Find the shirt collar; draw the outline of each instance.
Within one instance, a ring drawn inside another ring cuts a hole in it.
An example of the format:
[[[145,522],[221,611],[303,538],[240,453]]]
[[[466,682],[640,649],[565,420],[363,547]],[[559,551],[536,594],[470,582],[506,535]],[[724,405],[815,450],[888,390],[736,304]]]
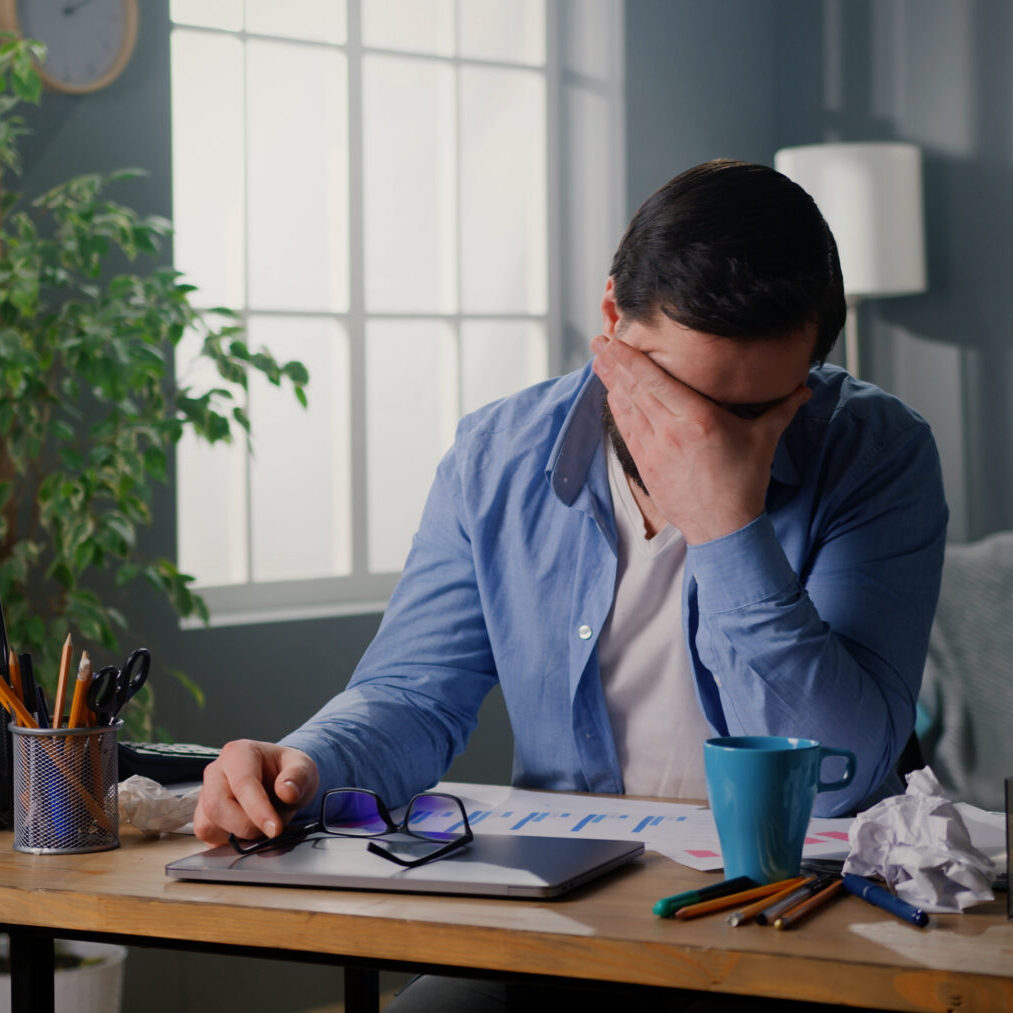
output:
[[[591,469],[595,454],[604,454],[602,410],[605,396],[605,387],[593,372],[590,363],[583,370],[586,374],[573,404],[567,414],[548,459],[546,474],[554,493],[566,506],[572,506],[586,483],[592,486],[591,492],[600,500],[610,503],[603,457],[601,469]]]

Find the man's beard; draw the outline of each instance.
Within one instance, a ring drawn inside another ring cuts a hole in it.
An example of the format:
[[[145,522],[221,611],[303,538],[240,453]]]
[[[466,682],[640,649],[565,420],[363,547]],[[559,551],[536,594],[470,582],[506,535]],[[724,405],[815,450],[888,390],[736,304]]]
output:
[[[650,495],[642,479],[636,464],[628,448],[619,431],[607,399],[603,403],[602,416],[606,434],[625,474],[641,488],[645,494]]]

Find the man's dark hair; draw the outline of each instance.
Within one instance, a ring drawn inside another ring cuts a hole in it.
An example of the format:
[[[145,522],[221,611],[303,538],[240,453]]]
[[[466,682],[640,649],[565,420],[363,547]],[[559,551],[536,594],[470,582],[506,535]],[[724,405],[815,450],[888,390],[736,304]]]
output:
[[[616,304],[626,319],[648,324],[659,311],[679,323],[699,331],[742,340],[786,336],[815,321],[818,329],[813,361],[823,362],[844,325],[846,310],[838,251],[832,234],[811,196],[787,177],[766,166],[722,159],[708,162],[680,174],[647,199],[634,216],[621,241],[611,266]]]

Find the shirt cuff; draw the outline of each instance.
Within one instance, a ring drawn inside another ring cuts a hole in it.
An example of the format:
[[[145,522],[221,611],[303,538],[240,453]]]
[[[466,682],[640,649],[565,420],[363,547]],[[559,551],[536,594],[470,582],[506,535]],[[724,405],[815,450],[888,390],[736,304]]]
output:
[[[797,576],[792,569],[778,540],[768,514],[763,514],[742,528],[718,539],[689,547],[687,553],[687,568],[694,576],[698,586],[697,599],[701,614],[712,614],[736,610],[774,597],[797,582]]]

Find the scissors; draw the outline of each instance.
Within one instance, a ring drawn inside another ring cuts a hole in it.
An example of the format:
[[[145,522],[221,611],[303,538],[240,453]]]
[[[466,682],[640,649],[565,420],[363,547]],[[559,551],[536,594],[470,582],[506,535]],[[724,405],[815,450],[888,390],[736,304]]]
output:
[[[134,650],[128,657],[122,669],[109,666],[102,668],[93,677],[88,690],[87,702],[90,709],[96,714],[98,725],[112,725],[121,709],[141,688],[147,680],[150,667],[150,652],[144,647]]]

